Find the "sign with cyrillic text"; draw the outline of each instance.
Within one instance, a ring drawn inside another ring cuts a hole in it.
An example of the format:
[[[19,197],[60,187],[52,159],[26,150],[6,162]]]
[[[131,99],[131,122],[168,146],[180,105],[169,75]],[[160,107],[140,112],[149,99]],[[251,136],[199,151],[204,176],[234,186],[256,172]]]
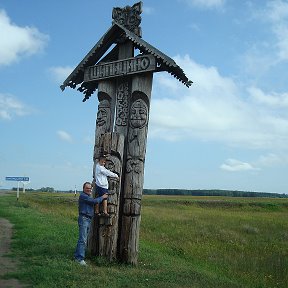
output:
[[[142,55],[137,57],[120,60],[112,62],[107,62],[92,66],[86,68],[84,74],[84,82],[86,82],[108,78],[123,76],[143,72],[154,71],[156,67],[155,57],[152,55]]]
[[[8,176],[4,179],[7,181],[27,181],[27,182],[29,181],[29,177],[22,177],[12,176]]]

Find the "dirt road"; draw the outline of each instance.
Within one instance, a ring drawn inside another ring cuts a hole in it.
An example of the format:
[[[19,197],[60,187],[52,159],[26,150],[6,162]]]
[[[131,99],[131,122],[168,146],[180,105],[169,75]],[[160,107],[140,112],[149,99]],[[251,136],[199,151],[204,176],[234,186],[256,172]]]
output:
[[[17,265],[16,261],[6,255],[10,252],[10,247],[13,230],[13,225],[6,219],[0,218],[0,287],[3,288],[20,288],[27,287],[22,284],[16,279],[2,279],[2,276],[17,269]]]

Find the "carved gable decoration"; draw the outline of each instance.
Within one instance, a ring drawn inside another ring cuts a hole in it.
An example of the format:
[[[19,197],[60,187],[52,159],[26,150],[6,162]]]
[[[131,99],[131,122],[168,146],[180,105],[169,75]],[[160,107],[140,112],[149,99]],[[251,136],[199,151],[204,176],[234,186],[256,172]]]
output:
[[[141,18],[140,14],[142,13],[142,2],[141,2],[134,4],[132,7],[128,6],[121,8],[117,7],[113,8],[112,15],[112,19],[116,22],[123,26],[127,29],[132,32],[136,35],[140,37],[141,37],[141,27],[140,29]]]
[[[166,71],[172,75],[181,82],[188,87],[193,83],[189,80],[182,69],[178,66],[174,60],[138,36],[140,34],[140,29],[139,25],[141,21],[140,15],[142,8],[141,2],[131,6],[127,6],[122,9],[118,8],[113,8],[113,24],[84,58],[67,78],[60,87],[62,91],[68,86],[74,89],[78,86],[77,90],[81,92],[85,95],[83,102],[87,100],[94,92],[98,87],[98,81],[85,81],[84,73],[87,68],[97,64],[109,62],[117,60],[119,38],[122,41],[131,41],[134,45],[134,47],[139,49],[141,55],[153,55],[155,58],[155,68],[154,72]],[[112,45],[116,45],[105,57],[104,55]]]

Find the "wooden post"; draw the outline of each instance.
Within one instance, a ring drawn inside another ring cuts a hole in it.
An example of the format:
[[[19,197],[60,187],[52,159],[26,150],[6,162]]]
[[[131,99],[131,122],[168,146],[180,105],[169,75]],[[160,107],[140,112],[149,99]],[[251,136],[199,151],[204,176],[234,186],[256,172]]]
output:
[[[126,161],[126,152],[128,129],[129,114],[131,97],[131,77],[120,77],[117,79],[116,98],[116,104],[115,127],[115,131],[122,134],[124,137],[124,147],[123,160],[121,182],[121,190],[119,214],[119,224],[118,247],[118,257],[120,261],[121,259],[120,252],[122,223],[123,207],[123,185],[125,181],[125,177]],[[133,43],[129,41],[125,41],[127,42],[118,44],[119,50],[118,55],[118,59],[124,59],[129,58],[134,56],[134,50]]]
[[[103,150],[104,154],[108,154],[106,162],[106,168],[119,175],[120,181],[117,181],[113,179],[109,179],[109,192],[111,193],[108,198],[108,207],[109,218],[101,216],[99,218],[99,231],[98,235],[99,239],[99,251],[98,255],[106,257],[110,261],[117,259],[118,232],[119,212],[119,206],[121,189],[121,178],[123,161],[124,141],[124,137],[122,134],[114,133],[107,133],[102,136]]]
[[[133,264],[137,264],[138,256],[139,236],[141,216],[140,217],[142,195],[144,178],[144,166],[146,150],[149,114],[153,73],[145,73],[147,74],[134,76],[132,80],[132,93],[127,142],[126,153],[127,157],[125,175],[123,171],[124,178],[123,201],[123,209],[121,230],[120,251],[120,256],[122,261]]]
[[[17,183],[17,202],[19,199],[19,181],[17,181],[18,185]]]
[[[115,85],[113,81],[106,81],[108,80],[99,82],[98,91],[98,98],[99,102],[98,107],[96,122],[94,151],[93,158],[94,162],[93,169],[93,182],[95,186],[94,174],[97,160],[102,152],[103,147],[102,142],[102,137],[106,132],[111,132],[113,128],[114,116],[113,101],[114,103],[113,96],[115,99]],[[94,217],[91,224],[91,227],[88,239],[88,251],[93,255],[99,255],[99,220]],[[95,189],[92,194],[95,196]]]

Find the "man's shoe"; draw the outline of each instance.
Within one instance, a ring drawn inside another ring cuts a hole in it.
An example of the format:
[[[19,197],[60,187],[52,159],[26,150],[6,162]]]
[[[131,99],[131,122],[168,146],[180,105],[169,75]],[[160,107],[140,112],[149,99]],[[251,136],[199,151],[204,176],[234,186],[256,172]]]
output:
[[[83,260],[82,260],[78,262],[81,266],[87,266],[87,263]]]

